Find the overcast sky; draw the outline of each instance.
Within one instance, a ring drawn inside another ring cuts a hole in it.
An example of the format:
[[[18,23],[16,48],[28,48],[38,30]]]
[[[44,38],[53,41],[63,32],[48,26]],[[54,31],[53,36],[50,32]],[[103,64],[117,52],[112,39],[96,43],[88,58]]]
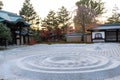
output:
[[[79,0],[31,0],[31,4],[32,3],[35,10],[38,14],[39,16],[43,18],[44,17],[47,15],[49,10],[53,10],[57,11],[59,7],[60,9],[62,5],[63,6],[64,6],[68,9],[66,10],[73,11],[75,8],[75,3]],[[4,4],[3,9],[4,10],[16,13],[18,14],[20,9],[21,9],[23,4],[24,0],[2,0],[3,4]],[[108,15],[103,15],[106,17],[111,14],[112,8],[116,5],[114,4],[118,5],[116,6],[120,8],[120,0],[103,0],[101,1],[105,2],[105,6],[107,14]]]

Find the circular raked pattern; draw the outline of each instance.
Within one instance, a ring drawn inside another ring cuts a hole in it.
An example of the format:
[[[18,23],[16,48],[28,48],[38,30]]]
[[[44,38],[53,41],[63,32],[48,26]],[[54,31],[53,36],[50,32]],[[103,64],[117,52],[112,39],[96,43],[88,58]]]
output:
[[[114,60],[110,60],[107,58],[100,56],[90,55],[66,54],[43,54],[41,55],[35,55],[22,58],[17,61],[17,73],[26,77],[29,77],[34,76],[34,78],[37,78],[43,80],[83,80],[99,79],[105,79],[111,77],[118,76],[116,75],[120,73],[116,71],[119,69],[119,64],[118,62]]]

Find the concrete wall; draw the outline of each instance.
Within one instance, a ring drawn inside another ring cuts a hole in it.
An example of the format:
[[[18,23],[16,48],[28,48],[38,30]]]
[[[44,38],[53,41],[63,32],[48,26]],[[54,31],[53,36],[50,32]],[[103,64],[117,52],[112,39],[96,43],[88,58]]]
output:
[[[83,42],[81,41],[82,37],[82,36],[67,36],[66,39],[67,42]],[[84,42],[91,42],[91,35],[85,35],[84,38]]]
[[[81,42],[81,36],[67,36],[66,39],[67,42]]]
[[[85,38],[86,42],[92,42],[91,39],[91,35],[89,33],[88,36],[87,34]]]

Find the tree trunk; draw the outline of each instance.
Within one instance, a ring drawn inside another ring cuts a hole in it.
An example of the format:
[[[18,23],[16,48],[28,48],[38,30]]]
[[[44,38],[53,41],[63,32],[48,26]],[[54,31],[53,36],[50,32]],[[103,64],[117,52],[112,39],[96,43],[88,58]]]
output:
[[[85,21],[84,17],[85,18],[83,13],[82,20],[82,42],[84,42],[84,38],[85,30],[85,24],[84,19]]]

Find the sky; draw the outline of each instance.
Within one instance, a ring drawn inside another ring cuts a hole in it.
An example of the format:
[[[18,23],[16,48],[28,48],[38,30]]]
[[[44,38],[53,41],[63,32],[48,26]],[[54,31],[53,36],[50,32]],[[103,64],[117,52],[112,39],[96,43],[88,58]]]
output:
[[[69,12],[70,11],[73,12],[76,7],[75,4],[78,0],[31,0],[31,4],[32,3],[34,8],[38,15],[42,18],[46,17],[49,11],[52,10],[57,11],[59,7],[60,8],[62,7],[60,6],[65,6]],[[2,0],[3,4],[4,4],[3,9],[4,10],[12,12],[19,14],[19,12],[21,9],[23,5],[24,0]],[[104,20],[104,18],[106,18],[111,15],[112,9],[115,5],[116,3],[116,6],[120,8],[119,3],[120,5],[120,0],[103,0],[101,1],[105,2],[105,9],[106,7],[105,12],[107,12],[103,15],[102,19]]]
[[[40,17],[45,17],[48,13],[50,10],[54,10],[57,11],[59,7],[60,9],[62,5],[63,6],[64,6],[68,9],[66,10],[72,11],[74,9],[75,5],[75,2],[78,0],[31,0],[31,4],[32,3],[35,10],[38,14]],[[4,0],[2,1],[4,5],[3,7],[3,11],[4,10],[10,11],[15,13],[19,13],[19,11],[21,8],[23,4],[24,0]]]

